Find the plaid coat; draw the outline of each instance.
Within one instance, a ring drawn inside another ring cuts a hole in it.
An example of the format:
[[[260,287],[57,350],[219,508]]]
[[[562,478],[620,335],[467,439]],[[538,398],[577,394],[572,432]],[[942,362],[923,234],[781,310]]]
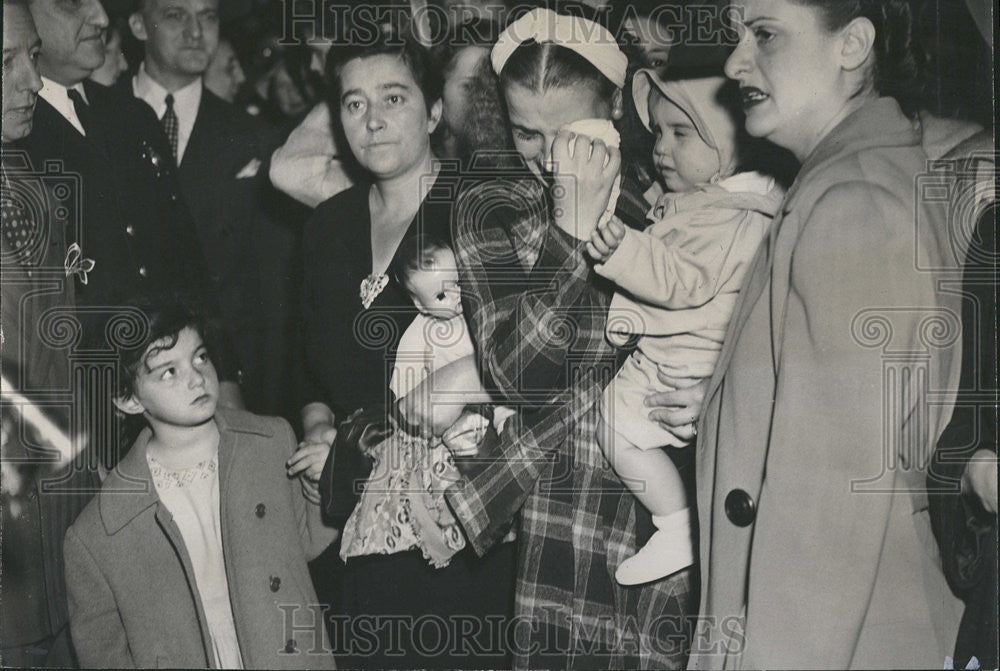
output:
[[[616,371],[615,352],[603,336],[613,287],[592,272],[581,243],[552,225],[549,193],[536,178],[522,174],[501,176],[468,189],[458,200],[453,219],[465,308],[484,381],[499,401],[520,410],[505,426],[498,445],[491,453],[461,465],[462,480],[446,494],[473,547],[482,554],[500,539],[518,514],[519,550],[513,650],[515,667],[618,668],[629,666],[680,668],[687,662],[687,616],[693,606],[692,575],[686,571],[650,585],[627,588],[617,585],[612,574],[620,562],[635,552],[636,501],[613,472],[597,444],[598,399]],[[621,219],[641,224],[647,205],[625,187],[617,209]]]

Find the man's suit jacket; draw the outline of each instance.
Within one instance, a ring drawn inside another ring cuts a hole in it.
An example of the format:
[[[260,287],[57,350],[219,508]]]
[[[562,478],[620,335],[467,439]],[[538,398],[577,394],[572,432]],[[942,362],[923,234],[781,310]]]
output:
[[[947,588],[930,530],[923,476],[934,445],[949,417],[958,375],[956,298],[939,291],[934,271],[944,259],[939,230],[920,212],[914,213],[914,190],[927,162],[918,133],[891,98],[868,103],[832,130],[806,161],[753,264],[732,318],[700,423],[696,458],[702,587],[701,619],[691,645],[692,668],[926,668],[943,664],[954,640],[961,606]]]
[[[269,260],[291,252],[294,241],[266,237],[278,226],[269,209],[274,192],[267,177],[269,156],[279,142],[274,129],[203,88],[196,119],[181,162],[177,170],[181,193],[192,214],[200,247],[205,257],[208,275],[219,301],[220,313],[242,374],[245,400],[256,411],[273,413],[277,409],[261,404],[259,396],[267,390],[280,388],[282,381],[268,376],[266,360],[282,350],[282,344],[262,339],[268,323],[278,320],[278,312],[287,306],[266,304],[266,297],[287,278],[271,276]],[[124,95],[133,95],[132,78],[122,78],[116,86]]]
[[[92,308],[115,307],[137,296],[158,291],[188,291],[199,297],[208,294],[204,265],[191,217],[182,199],[166,138],[149,108],[89,80],[83,82],[94,126],[85,138],[43,98],[38,100],[32,134],[15,145],[27,151],[36,169],[43,169],[47,161],[61,161],[62,170],[79,174],[82,182],[82,208],[72,215],[71,230],[79,226],[83,256],[96,262],[86,284],[77,283],[77,302]]]
[[[270,128],[203,88],[196,120],[178,172],[181,189],[194,218],[199,238],[207,260],[210,277],[218,289],[225,316],[230,319],[244,318],[259,281],[253,263],[253,236],[262,213],[264,191],[269,188],[266,161],[276,141]]]

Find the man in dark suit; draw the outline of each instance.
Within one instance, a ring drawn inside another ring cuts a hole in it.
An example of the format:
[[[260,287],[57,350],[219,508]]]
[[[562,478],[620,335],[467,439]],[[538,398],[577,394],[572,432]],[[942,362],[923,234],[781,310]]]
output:
[[[43,45],[38,59],[43,83],[35,119],[35,132],[17,145],[27,151],[36,167],[53,160],[62,162],[64,170],[79,173],[84,184],[80,211],[73,213],[82,227],[81,256],[94,261],[93,270],[78,283],[78,300],[86,306],[112,309],[140,292],[178,287],[197,288],[200,256],[188,213],[180,197],[167,145],[154,117],[143,107],[85,79],[89,73],[104,62],[102,34],[109,22],[99,0],[81,0],[72,6],[58,0],[31,0],[30,5]]]
[[[190,214],[181,197],[168,143],[155,117],[145,105],[86,79],[90,72],[104,62],[103,33],[109,21],[99,0],[30,0],[29,8],[43,43],[38,61],[43,84],[34,119],[34,132],[13,146],[25,150],[36,170],[55,164],[63,173],[79,175],[81,192],[79,200],[68,205],[74,255],[66,261],[75,278],[76,299],[83,328],[83,346],[106,350],[114,349],[104,325],[122,314],[120,306],[143,294],[166,291],[187,293],[214,301]],[[81,394],[81,401],[101,405],[105,391],[92,390]],[[238,403],[238,387],[233,383],[224,385],[224,403]],[[106,467],[118,461],[111,445],[99,445]]]
[[[281,367],[273,360],[288,346],[278,337],[265,335],[288,306],[264,306],[268,292],[287,278],[266,276],[270,258],[281,251],[262,241],[276,225],[265,212],[267,198],[273,197],[264,162],[278,143],[274,130],[205,89],[202,78],[219,43],[218,0],[141,0],[128,22],[135,37],[144,43],[145,57],[135,76],[122,85],[153,110],[171,141],[177,164],[181,191],[193,215],[201,248],[205,254],[209,275],[219,297],[221,313],[242,371],[243,393],[251,410],[276,414],[280,409],[274,404],[282,391]]]
[[[60,202],[74,193],[72,176],[35,170],[23,152],[11,151],[12,143],[31,133],[38,92],[42,86],[36,61],[41,43],[25,0],[3,0],[3,106],[0,226],[0,321],[3,386],[2,429],[2,528],[2,579],[0,585],[0,667],[67,667],[75,665],[69,639],[63,561],[63,535],[100,485],[96,471],[79,461],[66,463],[73,447],[66,441],[70,401],[70,363],[65,350],[38,336],[46,314],[72,315],[74,310],[74,280],[65,273],[67,220],[56,214]],[[55,458],[52,447],[66,449],[63,457]]]

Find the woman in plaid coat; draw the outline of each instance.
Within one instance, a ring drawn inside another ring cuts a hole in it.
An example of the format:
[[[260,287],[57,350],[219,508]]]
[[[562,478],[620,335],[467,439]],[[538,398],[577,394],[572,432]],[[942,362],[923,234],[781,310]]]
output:
[[[511,640],[516,668],[682,667],[686,656],[685,617],[691,609],[691,575],[687,571],[641,587],[624,588],[614,581],[614,568],[636,550],[636,502],[603,457],[596,441],[597,402],[616,369],[616,355],[603,338],[612,288],[593,274],[582,247],[606,207],[620,163],[619,151],[559,129],[583,118],[620,119],[627,62],[609,32],[589,21],[535,9],[508,27],[491,54],[510,113],[514,143],[529,169],[496,175],[469,189],[457,203],[455,236],[466,314],[477,349],[479,373],[497,401],[520,410],[505,426],[493,448],[481,447],[477,460],[457,460],[464,478],[446,494],[473,547],[481,554],[499,541],[518,514],[519,561],[515,601],[517,624]],[[646,207],[626,179],[616,210],[620,220],[640,226]],[[549,156],[560,163],[558,173],[549,172]]]

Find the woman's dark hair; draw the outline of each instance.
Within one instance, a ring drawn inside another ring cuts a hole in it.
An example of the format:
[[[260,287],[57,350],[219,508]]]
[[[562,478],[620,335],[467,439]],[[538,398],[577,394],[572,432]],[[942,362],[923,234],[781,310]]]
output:
[[[333,45],[327,56],[325,74],[328,87],[328,102],[332,111],[340,108],[341,87],[340,76],[345,65],[352,60],[382,55],[397,56],[407,66],[422,92],[428,113],[431,108],[442,96],[443,80],[440,70],[435,64],[428,50],[420,44],[408,34],[399,34],[388,28],[380,27],[374,40],[363,43]]]
[[[418,234],[405,237],[398,248],[394,258],[389,267],[388,272],[400,285],[405,286],[407,279],[412,273],[426,268],[430,262],[430,257],[434,252],[442,250],[452,251],[450,245],[444,240],[438,237],[426,234]]]
[[[190,299],[174,294],[144,297],[130,304],[144,316],[147,327],[142,338],[117,349],[118,377],[117,396],[125,399],[135,393],[135,383],[141,368],[150,357],[161,351],[172,348],[176,343],[181,330],[191,327],[202,337],[211,353],[216,333],[200,306]]]
[[[926,65],[926,58],[915,37],[913,9],[909,0],[791,0],[797,4],[814,8],[821,13],[824,27],[830,31],[840,30],[856,18],[866,18],[873,24],[876,34],[873,50],[872,82],[875,90],[881,95],[895,98],[906,112],[915,113],[921,104],[924,93],[924,76]]]

